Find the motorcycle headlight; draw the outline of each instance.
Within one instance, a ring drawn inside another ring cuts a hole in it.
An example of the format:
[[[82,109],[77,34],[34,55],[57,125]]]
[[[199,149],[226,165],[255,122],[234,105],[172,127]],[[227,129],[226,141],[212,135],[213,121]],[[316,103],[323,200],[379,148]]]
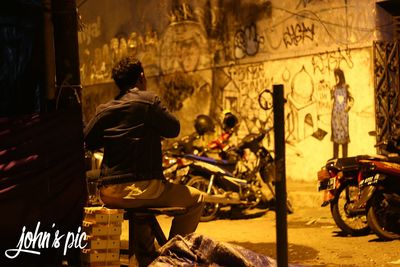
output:
[[[179,158],[177,161],[177,163],[181,166],[185,166],[189,165],[194,161],[184,158]]]
[[[176,163],[177,161],[177,159],[172,157],[164,156],[163,159],[163,163],[162,161],[163,168],[167,168]]]

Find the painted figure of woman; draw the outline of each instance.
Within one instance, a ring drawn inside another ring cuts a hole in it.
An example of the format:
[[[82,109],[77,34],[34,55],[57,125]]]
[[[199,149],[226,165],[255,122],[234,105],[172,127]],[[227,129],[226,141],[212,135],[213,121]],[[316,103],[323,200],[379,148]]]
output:
[[[349,133],[349,118],[348,113],[352,106],[353,106],[354,100],[349,91],[349,87],[346,83],[344,74],[341,69],[338,68],[334,70],[334,74],[336,82],[336,85],[332,88],[331,93],[333,104],[331,122],[332,134],[331,139],[333,143],[333,154],[334,158],[338,158],[339,150],[339,145],[343,146],[342,147],[342,157],[347,157],[348,149],[348,143],[350,142]]]

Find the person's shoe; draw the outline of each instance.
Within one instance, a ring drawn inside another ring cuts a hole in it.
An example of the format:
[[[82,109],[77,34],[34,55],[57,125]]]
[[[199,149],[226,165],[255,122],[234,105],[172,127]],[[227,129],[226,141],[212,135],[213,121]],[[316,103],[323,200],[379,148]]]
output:
[[[136,258],[139,267],[146,267],[150,265],[160,254],[158,251],[154,251],[154,252],[146,254],[143,254],[143,253],[139,255]]]

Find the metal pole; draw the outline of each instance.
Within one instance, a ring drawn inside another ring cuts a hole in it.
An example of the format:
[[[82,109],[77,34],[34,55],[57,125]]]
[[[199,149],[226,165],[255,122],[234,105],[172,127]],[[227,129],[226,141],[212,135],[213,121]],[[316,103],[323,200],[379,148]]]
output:
[[[65,0],[61,1],[52,1],[52,15],[54,26],[55,57],[56,67],[56,73],[57,97],[58,108],[61,110],[76,111],[77,113],[81,113],[81,105],[80,101],[82,88],[80,82],[79,54],[78,45],[78,25],[76,4],[75,0]]]
[[[277,267],[288,267],[288,249],[287,226],[287,209],[286,186],[285,154],[285,138],[284,103],[285,101],[283,96],[284,90],[283,85],[273,85],[273,101],[274,123],[275,149],[275,171],[276,205],[276,225],[277,247],[276,246],[277,254]]]
[[[55,78],[56,74],[55,65],[55,61],[54,38],[54,31],[51,11],[52,9],[52,5],[51,0],[42,0],[42,2],[44,9],[44,42],[45,63],[46,77],[45,83],[46,87],[46,100],[50,101],[54,100],[56,96],[55,87]]]
[[[57,85],[55,104],[55,108],[59,114],[56,115],[62,119],[66,119],[70,125],[64,131],[71,136],[59,136],[68,140],[74,140],[73,154],[75,158],[79,153],[81,157],[74,159],[74,175],[70,177],[71,180],[78,179],[80,186],[86,186],[84,159],[83,128],[81,104],[81,90],[79,62],[78,37],[78,25],[76,4],[75,0],[51,0],[52,16],[54,36],[54,46],[56,70],[56,87]],[[63,257],[68,261],[68,266],[81,266],[80,249],[74,248]],[[73,215],[74,221],[63,226],[66,231],[83,221],[83,207],[82,212]],[[73,199],[77,204],[81,205],[81,199],[86,199],[85,191],[78,191],[82,193],[79,199]],[[64,146],[59,149],[66,149]]]

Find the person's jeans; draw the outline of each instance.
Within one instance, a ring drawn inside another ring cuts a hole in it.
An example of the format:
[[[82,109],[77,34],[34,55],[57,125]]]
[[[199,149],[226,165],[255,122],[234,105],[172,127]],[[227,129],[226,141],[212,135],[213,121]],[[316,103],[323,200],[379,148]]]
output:
[[[160,195],[156,198],[150,199],[124,199],[125,193],[112,190],[112,187],[119,185],[112,185],[101,188],[100,193],[101,199],[106,206],[117,208],[129,208],[152,207],[182,207],[186,208],[186,212],[180,213],[173,218],[169,234],[169,240],[176,235],[184,236],[195,231],[199,222],[204,205],[202,192],[195,188],[179,184],[175,184],[168,182],[164,182],[164,189]],[[134,231],[135,255],[139,262],[140,266],[145,266],[152,260],[148,260],[149,257],[154,259],[155,251],[154,242],[155,238],[148,219],[144,216],[128,223],[134,223]]]

